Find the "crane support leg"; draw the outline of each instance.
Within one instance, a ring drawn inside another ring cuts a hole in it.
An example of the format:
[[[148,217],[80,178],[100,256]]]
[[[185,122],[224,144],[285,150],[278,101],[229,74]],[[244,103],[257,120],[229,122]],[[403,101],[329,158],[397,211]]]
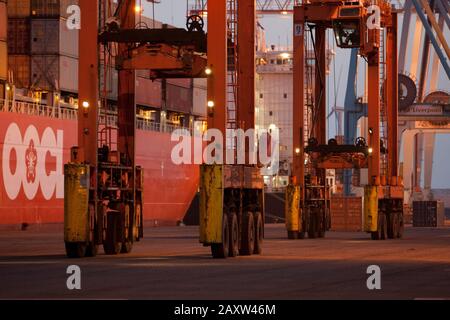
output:
[[[98,1],[86,0],[80,0],[81,12],[81,22],[80,43],[84,43],[79,55],[79,79],[83,79],[79,84],[79,96],[80,106],[78,110],[78,147],[73,147],[71,155],[71,161],[65,165],[65,209],[64,237],[67,256],[76,258],[96,255],[98,244],[102,242],[98,235],[99,226],[102,222],[102,218],[98,216],[97,205],[95,201],[97,194],[97,144],[98,94],[98,58],[97,54],[98,10]]]
[[[304,175],[305,171],[304,164],[305,160],[304,151],[305,98],[304,78],[305,70],[305,27],[304,12],[302,7],[295,7],[294,12],[294,40],[293,83],[294,87],[293,90],[294,94],[293,99],[293,144],[292,157],[293,155],[292,171],[290,183],[286,190],[286,197],[285,214],[288,237],[294,239],[304,234],[306,230],[301,222],[303,219],[302,215],[303,211],[304,187]]]

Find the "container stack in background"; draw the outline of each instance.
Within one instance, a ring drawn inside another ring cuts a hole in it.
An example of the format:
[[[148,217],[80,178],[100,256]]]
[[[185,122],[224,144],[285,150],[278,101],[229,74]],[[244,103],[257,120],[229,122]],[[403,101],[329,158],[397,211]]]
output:
[[[70,28],[72,13],[68,8],[72,5],[77,5],[79,0],[8,0],[7,5],[8,23],[4,18],[0,22],[6,25],[0,28],[0,54],[9,55],[9,63],[0,68],[0,73],[7,73],[9,68],[12,84],[17,88],[16,93],[32,98],[39,97],[41,103],[53,104],[59,99],[63,102],[76,101],[78,88],[78,55],[79,45],[78,40],[79,30]],[[135,97],[139,115],[148,120],[176,126],[192,126],[194,120],[206,118],[206,86],[200,85],[195,94],[194,79],[178,79],[156,80],[151,79],[149,70],[136,70],[136,93]],[[109,102],[112,106],[116,104],[118,85],[118,73],[112,60],[105,68],[105,63],[100,56],[100,87],[104,88],[106,82],[106,95]],[[163,27],[162,23],[143,16],[137,15],[136,20],[138,28],[159,28]],[[2,53],[7,50],[2,37],[8,40],[8,53]],[[0,0],[2,5],[6,7],[4,0]],[[6,37],[6,27],[9,31]],[[7,60],[1,59],[2,63]]]
[[[445,227],[445,207],[443,201],[413,201],[413,227]]]
[[[0,0],[0,99],[4,99],[6,91],[6,85],[8,65],[7,39],[7,6],[5,0]]]
[[[28,88],[34,91],[46,93],[61,92],[76,93],[78,78],[78,29],[70,30],[67,26],[67,20],[70,15],[67,11],[67,7],[72,4],[77,4],[77,0],[63,0],[59,1],[51,0],[8,0],[8,30],[9,68],[13,74],[14,85],[19,88]]]

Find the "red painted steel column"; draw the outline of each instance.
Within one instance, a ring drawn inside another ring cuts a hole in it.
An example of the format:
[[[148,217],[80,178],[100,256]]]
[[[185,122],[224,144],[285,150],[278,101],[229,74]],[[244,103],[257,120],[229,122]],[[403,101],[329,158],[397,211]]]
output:
[[[371,149],[372,147],[372,152],[369,156],[368,165],[368,171],[369,183],[375,177],[380,177],[380,159],[381,161],[380,152],[380,87],[379,83],[380,79],[379,52],[375,53],[371,53],[368,59],[368,123],[369,129],[368,144]],[[370,30],[371,35],[374,42],[379,44],[379,34],[378,30]]]
[[[390,178],[398,176],[398,69],[397,50],[398,52],[397,43],[397,13],[392,13],[392,26],[387,28],[387,82],[386,87],[388,115],[388,147],[387,145],[389,163],[388,164]]]
[[[294,41],[293,82],[293,151],[293,161],[292,176],[294,179],[294,185],[300,185],[303,189],[304,179],[304,123],[305,97],[304,93],[305,59],[305,48],[304,44],[305,36],[305,20],[303,7],[295,7],[294,12]]]
[[[207,91],[208,103],[213,103],[214,105],[208,107],[208,129],[212,128],[220,130],[225,137],[226,116],[227,98],[226,94],[227,86],[227,5],[226,0],[216,0],[208,2],[208,66],[212,69],[212,73],[208,79],[208,86]],[[224,157],[225,159],[225,143],[222,147]]]
[[[118,124],[119,128],[118,135],[118,150],[127,156],[127,165],[131,166],[135,166],[135,140],[136,132],[135,119],[136,115],[135,94],[135,70],[119,70],[118,89]],[[135,14],[135,0],[126,0],[124,4],[121,7],[119,13],[119,18],[121,22],[121,28],[128,29],[135,29]],[[119,44],[119,51],[121,55],[125,55],[129,54],[128,46],[125,44]]]
[[[315,42],[317,58],[315,69],[315,105],[316,119],[313,120],[314,134],[320,144],[326,144],[326,115],[326,65],[326,28],[322,25],[316,25],[315,32]]]
[[[98,110],[99,90],[98,67],[98,45],[97,41],[98,29],[98,1],[88,0],[80,0],[81,16],[81,31],[79,34],[79,85],[78,131],[78,143],[79,151],[77,160],[81,162],[86,162],[94,166],[97,166],[97,132]]]
[[[256,11],[255,4],[255,0],[244,1],[238,2],[238,78],[238,95],[237,114],[238,126],[245,131],[251,129],[255,129],[255,74],[256,70],[255,55],[256,48],[255,39]],[[254,146],[249,146],[246,141],[245,155],[246,163],[248,163],[249,148]]]

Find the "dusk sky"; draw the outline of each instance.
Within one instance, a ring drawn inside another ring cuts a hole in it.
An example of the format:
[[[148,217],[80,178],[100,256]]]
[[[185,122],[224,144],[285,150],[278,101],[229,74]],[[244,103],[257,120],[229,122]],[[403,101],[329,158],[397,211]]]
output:
[[[450,157],[450,134],[438,134],[436,137],[436,143],[433,170],[432,188],[450,188],[450,170],[448,164],[448,160]],[[285,47],[292,44],[292,18],[289,16],[269,16],[260,18],[260,22],[266,30],[266,41],[267,45],[273,45]],[[161,0],[160,4],[155,5],[155,19],[180,27],[185,27],[186,15],[186,0]],[[336,50],[336,75],[332,69],[329,78],[329,84],[330,88],[334,88],[334,81],[341,83],[339,90],[342,92],[346,89],[342,84],[346,84],[347,76],[344,70],[348,69],[349,61],[349,55],[347,50]],[[440,75],[439,90],[450,91],[450,81],[441,69]],[[152,17],[152,5],[145,2],[144,9],[144,15]],[[338,94],[337,106],[343,106],[343,100],[344,94]],[[334,90],[330,90],[330,107],[334,102]],[[450,36],[450,31],[446,28],[444,33],[449,42]],[[335,127],[334,121],[330,121],[329,125],[332,132]],[[363,84],[358,87],[363,88]],[[400,20],[399,25],[402,25]],[[339,79],[339,74],[342,74]]]

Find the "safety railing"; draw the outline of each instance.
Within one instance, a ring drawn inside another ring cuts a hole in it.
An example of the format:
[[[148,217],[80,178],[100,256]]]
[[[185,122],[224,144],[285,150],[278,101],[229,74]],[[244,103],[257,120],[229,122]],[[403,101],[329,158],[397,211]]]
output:
[[[75,108],[49,106],[19,101],[11,102],[0,98],[0,111],[3,112],[15,113],[27,115],[39,116],[65,120],[77,120],[78,116],[78,110]],[[190,129],[180,126],[169,124],[161,124],[147,119],[137,118],[136,121],[137,129],[147,131],[151,131],[167,133],[171,133],[178,129],[185,129],[192,133]],[[105,112],[101,112],[99,122],[103,125],[110,127],[117,127],[117,112],[113,111],[109,111]]]

